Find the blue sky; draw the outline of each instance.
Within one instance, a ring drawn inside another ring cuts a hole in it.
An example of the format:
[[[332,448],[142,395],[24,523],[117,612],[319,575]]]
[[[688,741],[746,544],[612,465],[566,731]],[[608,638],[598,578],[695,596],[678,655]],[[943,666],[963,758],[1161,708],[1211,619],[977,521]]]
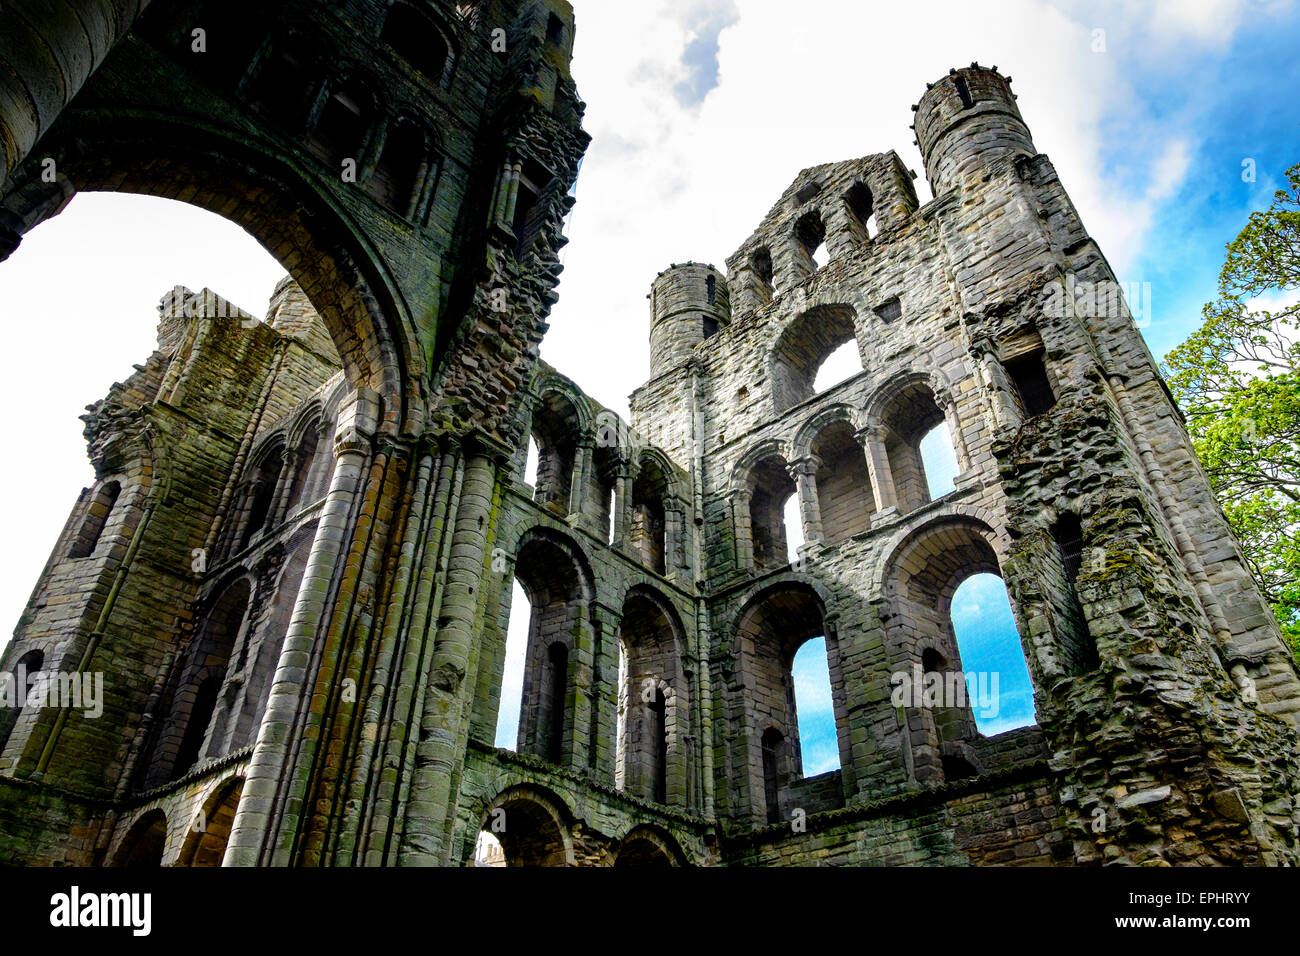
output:
[[[584,125],[594,137],[578,183],[560,292],[541,354],[607,406],[626,412],[628,387],[648,374],[646,290],[655,274],[673,261],[722,261],[742,242],[801,167],[892,149],[923,175],[908,125],[926,82],[974,59],[1011,75],[1036,146],[1051,157],[1081,216],[1123,281],[1150,284],[1153,315],[1142,331],[1158,359],[1197,326],[1202,304],[1213,296],[1223,251],[1251,210],[1264,208],[1284,168],[1300,160],[1300,11],[1292,0],[1136,0],[862,3],[840,0],[649,0],[639,3],[577,0],[576,80],[588,106]],[[22,411],[24,434],[39,437],[40,482],[32,482],[37,463],[0,470],[0,496],[13,503],[0,556],[0,620],[13,627],[78,491],[91,480],[78,414],[153,350],[157,300],[174,284],[212,288],[251,312],[261,313],[281,270],[239,227],[187,206],[140,197],[85,195],[31,234],[0,270],[0,299],[10,354],[31,359],[11,362],[0,388],[9,408]],[[1242,181],[1244,159],[1255,160],[1256,182]]]

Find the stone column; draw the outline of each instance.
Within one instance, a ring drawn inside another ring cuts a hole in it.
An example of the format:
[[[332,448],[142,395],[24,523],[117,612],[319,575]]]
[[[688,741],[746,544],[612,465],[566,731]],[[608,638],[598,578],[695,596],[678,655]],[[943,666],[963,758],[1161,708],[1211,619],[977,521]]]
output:
[[[664,524],[665,576],[672,580],[680,580],[688,567],[686,557],[685,539],[686,517],[686,503],[677,497],[665,497],[664,502]]]
[[[955,479],[956,484],[963,484],[970,474],[971,467],[968,450],[956,406],[956,401],[950,394],[935,392],[936,403],[943,412],[958,464],[958,474]]]
[[[863,445],[876,506],[876,513],[880,520],[895,516],[899,513],[899,506],[886,446],[887,430],[881,425],[870,425],[856,433],[856,437]]]
[[[799,499],[805,546],[817,545],[823,541],[823,534],[816,478],[817,471],[823,461],[813,454],[790,463],[787,469],[795,482]]]
[[[351,539],[353,501],[363,480],[379,415],[378,395],[368,390],[358,389],[341,412],[335,438],[335,462],[334,473],[293,610],[225,854],[223,866],[259,865],[263,846],[269,843],[272,812],[283,776],[296,743],[295,722],[304,693],[310,686],[309,663],[319,629],[327,617],[326,600],[338,564]]]
[[[982,338],[971,344],[970,350],[979,377],[988,395],[995,426],[999,428],[1017,426],[1022,419],[1004,368],[998,358],[996,346],[990,339]]]
[[[614,532],[614,545],[625,551],[629,545],[628,539],[633,523],[633,490],[637,469],[635,463],[624,458],[619,460],[615,470],[616,478]]]
[[[9,21],[0,33],[0,127],[0,185],[5,181],[72,99],[122,36],[126,34],[150,0],[82,0],[78,3],[4,3],[4,15]]]
[[[754,566],[753,541],[751,524],[750,505],[751,496],[749,490],[738,490],[732,493],[732,506],[736,565],[738,570],[751,570]]]
[[[591,470],[594,446],[594,440],[587,438],[579,442],[576,447],[571,478],[570,500],[568,506],[569,517],[572,522],[578,519],[584,514],[584,501],[586,494],[586,478]]]
[[[271,528],[276,526],[284,519],[289,496],[300,461],[300,449],[285,448],[281,471],[276,478],[276,489],[272,506],[267,517],[266,527]]]

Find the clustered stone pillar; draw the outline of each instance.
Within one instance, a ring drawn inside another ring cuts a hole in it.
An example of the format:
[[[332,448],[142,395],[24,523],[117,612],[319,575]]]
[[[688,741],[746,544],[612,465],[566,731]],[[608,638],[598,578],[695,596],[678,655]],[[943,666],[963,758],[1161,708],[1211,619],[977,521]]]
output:
[[[522,173],[522,162],[507,159],[499,174],[493,209],[492,219],[495,224],[507,229],[511,228],[516,210],[519,186]]]
[[[875,500],[877,516],[885,518],[897,513],[899,509],[898,500],[886,446],[887,430],[882,425],[870,425],[855,434],[863,446]]]
[[[352,513],[355,496],[365,475],[378,418],[378,397],[371,391],[358,389],[341,412],[335,438],[335,463],[333,477],[299,589],[230,836],[223,865],[259,865],[263,844],[268,838],[277,797],[292,752],[297,742],[294,731],[319,627],[326,615],[326,602],[338,562],[351,540]]]
[[[821,459],[813,454],[789,463],[788,470],[796,485],[800,506],[805,545],[819,545],[823,539],[823,532],[816,480],[817,469],[822,465]]]
[[[461,732],[469,720],[477,655],[476,622],[480,604],[478,586],[487,563],[489,543],[496,530],[490,519],[496,499],[497,470],[492,457],[486,450],[467,449],[460,497],[450,549],[435,646],[428,673],[422,678],[428,681],[399,858],[400,865],[437,865],[447,863],[446,816],[454,805],[453,787],[464,753],[467,734]]]

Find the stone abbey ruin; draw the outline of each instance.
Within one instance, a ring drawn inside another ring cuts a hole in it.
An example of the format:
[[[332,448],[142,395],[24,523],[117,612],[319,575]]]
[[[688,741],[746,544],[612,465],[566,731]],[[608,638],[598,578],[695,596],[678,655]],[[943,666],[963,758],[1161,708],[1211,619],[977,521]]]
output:
[[[575,17],[565,0],[288,0],[270,5],[218,0],[3,2],[0,35],[0,239],[6,255],[81,189],[142,193],[190,202],[239,223],[288,270],[263,322],[207,290],[176,289],[164,297],[155,351],[84,416],[96,479],[76,503],[0,663],[11,694],[0,714],[0,863],[34,865],[468,865],[486,828],[507,865],[1296,864],[1298,673],[1212,493],[1152,357],[1123,304],[1086,309],[1060,288],[1103,288],[1115,278],[1019,113],[1008,76],[974,64],[937,79],[914,106],[914,129],[935,199],[919,206],[911,175],[893,151],[804,169],[725,265],[673,264],[651,284],[650,379],[633,393],[626,423],[537,356],[558,281],[561,230],[587,139],[570,67]],[[891,674],[963,672],[949,609],[958,584],[985,571],[1005,580],[1033,688],[1036,724],[986,738],[966,706],[891,700]],[[840,770],[804,774],[790,673],[796,649],[821,636],[828,651]],[[494,747],[514,581],[532,605],[517,750]],[[946,423],[960,470],[953,490],[931,501],[918,444]],[[822,393],[812,383],[826,356],[852,341],[864,370]],[[101,714],[54,697],[102,675]],[[797,496],[805,548],[790,561],[782,508]],[[536,482],[524,482],[529,438],[539,450]]]

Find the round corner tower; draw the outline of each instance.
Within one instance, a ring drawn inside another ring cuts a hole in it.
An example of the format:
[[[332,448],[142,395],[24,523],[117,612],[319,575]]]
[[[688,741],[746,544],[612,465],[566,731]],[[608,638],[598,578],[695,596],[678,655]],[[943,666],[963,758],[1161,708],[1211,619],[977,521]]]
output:
[[[649,297],[651,302],[651,378],[656,377],[688,360],[694,348],[730,322],[730,302],[726,278],[715,266],[696,263],[674,264],[654,280]]]
[[[976,173],[982,173],[990,163],[1016,155],[1032,156],[1037,152],[1016,104],[1009,77],[1002,76],[996,69],[973,64],[969,67],[951,70],[948,75],[929,86],[917,106],[914,128],[933,193],[937,196]]]

